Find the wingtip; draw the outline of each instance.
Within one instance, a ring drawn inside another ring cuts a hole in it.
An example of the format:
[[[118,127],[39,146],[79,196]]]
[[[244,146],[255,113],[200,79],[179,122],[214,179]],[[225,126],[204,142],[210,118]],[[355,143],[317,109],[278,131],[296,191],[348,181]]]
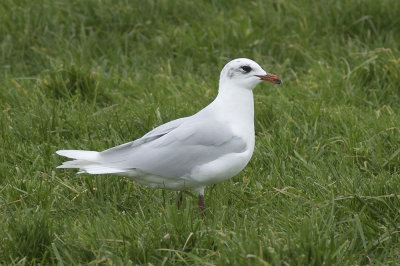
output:
[[[61,156],[62,156],[73,159],[85,160],[92,161],[96,161],[98,157],[99,152],[95,151],[77,150],[57,150],[56,153],[57,154]]]
[[[58,150],[57,149],[56,154],[61,155],[59,156],[69,157],[69,156],[73,150]]]

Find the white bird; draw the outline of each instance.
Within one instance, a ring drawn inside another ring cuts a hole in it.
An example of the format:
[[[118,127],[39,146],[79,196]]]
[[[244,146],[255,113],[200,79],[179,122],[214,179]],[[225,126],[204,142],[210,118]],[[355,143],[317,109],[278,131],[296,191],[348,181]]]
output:
[[[254,106],[252,90],[262,81],[267,81],[277,84],[281,83],[280,78],[263,70],[256,62],[245,58],[239,58],[231,61],[224,66],[220,75],[218,94],[214,101],[194,115],[174,120],[157,127],[140,138],[133,141],[100,152],[81,150],[59,150],[55,153],[75,160],[65,162],[56,168],[79,168],[79,173],[100,174],[113,174],[129,177],[138,183],[154,188],[163,188],[183,191],[189,189],[199,194],[199,206],[204,217],[204,190],[206,186],[222,182],[238,174],[248,163],[253,153],[255,141],[254,122]],[[182,193],[178,203],[178,209],[182,199]]]

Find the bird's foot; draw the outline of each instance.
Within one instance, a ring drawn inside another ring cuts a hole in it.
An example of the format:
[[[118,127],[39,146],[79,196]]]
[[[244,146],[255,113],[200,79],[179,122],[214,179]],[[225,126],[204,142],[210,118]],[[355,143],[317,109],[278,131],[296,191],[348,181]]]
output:
[[[205,212],[204,196],[203,195],[199,195],[198,200],[198,204],[200,209],[202,213],[202,217],[204,218],[206,217]]]
[[[180,210],[183,200],[183,194],[181,191],[179,197],[177,204],[177,206],[178,210]]]

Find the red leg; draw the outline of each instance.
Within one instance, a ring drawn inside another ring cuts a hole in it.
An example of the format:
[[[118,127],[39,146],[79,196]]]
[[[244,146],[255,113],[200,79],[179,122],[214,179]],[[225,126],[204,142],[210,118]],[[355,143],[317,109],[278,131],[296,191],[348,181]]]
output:
[[[202,213],[202,217],[205,218],[205,212],[204,212],[205,210],[204,197],[203,195],[199,195],[198,200],[198,204],[200,209]]]
[[[182,194],[184,193],[180,192],[180,195],[178,200],[177,205],[178,210],[180,210],[182,204],[183,198]]]

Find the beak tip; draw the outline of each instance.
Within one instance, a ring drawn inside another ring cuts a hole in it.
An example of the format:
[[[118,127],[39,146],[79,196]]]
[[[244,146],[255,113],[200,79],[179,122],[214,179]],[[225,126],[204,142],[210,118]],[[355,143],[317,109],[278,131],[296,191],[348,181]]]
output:
[[[276,84],[282,84],[282,80],[277,75],[269,73],[265,74],[267,75],[255,75],[261,79],[259,80],[266,81]]]

